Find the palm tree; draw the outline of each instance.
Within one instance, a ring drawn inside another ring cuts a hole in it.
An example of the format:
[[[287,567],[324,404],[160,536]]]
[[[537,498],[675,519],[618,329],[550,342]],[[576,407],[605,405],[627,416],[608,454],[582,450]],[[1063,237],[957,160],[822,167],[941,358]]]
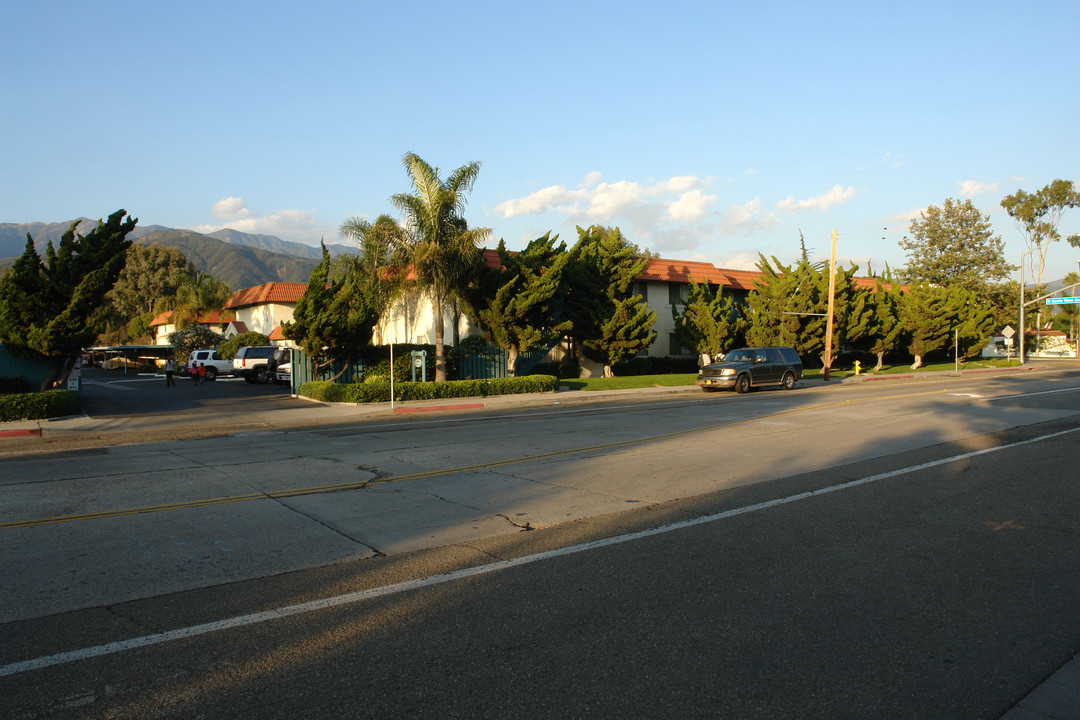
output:
[[[470,275],[472,270],[481,259],[479,245],[490,236],[490,228],[468,228],[462,217],[468,194],[474,184],[480,168],[480,162],[468,163],[454,170],[445,181],[440,179],[438,168],[434,168],[412,152],[404,154],[403,164],[414,186],[415,194],[401,193],[391,196],[391,202],[404,213],[407,231],[395,254],[412,268],[418,281],[430,290],[435,315],[436,381],[446,381],[443,329],[443,311],[446,304]]]
[[[358,254],[347,254],[342,258],[346,273],[353,273],[358,277],[361,286],[375,302],[376,309],[381,314],[396,296],[400,275],[391,272],[391,251],[403,244],[404,231],[394,218],[387,214],[382,214],[373,222],[360,217],[353,217],[343,222],[339,228],[340,235],[351,239],[357,244]]]
[[[221,312],[223,304],[229,300],[231,292],[227,284],[205,273],[195,272],[177,274],[172,280],[175,288],[175,295],[160,298],[155,309],[159,312],[163,310],[172,310],[177,328],[186,328],[199,323],[200,316],[212,312]],[[221,313],[220,317],[231,316],[231,313]]]

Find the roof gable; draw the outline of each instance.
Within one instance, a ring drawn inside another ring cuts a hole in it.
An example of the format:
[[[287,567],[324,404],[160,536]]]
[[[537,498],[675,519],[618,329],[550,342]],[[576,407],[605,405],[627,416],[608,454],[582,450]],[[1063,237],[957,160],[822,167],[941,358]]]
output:
[[[278,303],[282,304],[291,303],[296,303],[306,289],[307,283],[294,283],[273,282],[235,292],[223,306],[224,309],[236,309],[256,305]]]

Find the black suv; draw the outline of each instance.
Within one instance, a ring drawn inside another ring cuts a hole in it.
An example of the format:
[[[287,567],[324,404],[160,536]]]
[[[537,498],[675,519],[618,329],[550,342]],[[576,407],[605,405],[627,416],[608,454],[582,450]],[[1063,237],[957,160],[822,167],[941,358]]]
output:
[[[803,368],[801,360],[794,349],[786,347],[739,348],[730,352],[721,361],[703,367],[697,377],[697,383],[705,392],[734,387],[738,393],[744,393],[757,386],[777,385],[788,390],[792,389],[796,381],[801,380]]]
[[[265,383],[272,379],[267,366],[269,360],[278,348],[277,346],[247,346],[239,349],[233,359],[233,371],[235,375],[242,377],[249,383]]]

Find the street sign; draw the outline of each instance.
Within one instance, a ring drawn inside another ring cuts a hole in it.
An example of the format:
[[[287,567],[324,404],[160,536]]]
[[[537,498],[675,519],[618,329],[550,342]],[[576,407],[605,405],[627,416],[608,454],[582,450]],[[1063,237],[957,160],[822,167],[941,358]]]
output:
[[[1080,304],[1080,296],[1075,296],[1071,297],[1063,297],[1047,298],[1046,303],[1047,305],[1058,304]]]

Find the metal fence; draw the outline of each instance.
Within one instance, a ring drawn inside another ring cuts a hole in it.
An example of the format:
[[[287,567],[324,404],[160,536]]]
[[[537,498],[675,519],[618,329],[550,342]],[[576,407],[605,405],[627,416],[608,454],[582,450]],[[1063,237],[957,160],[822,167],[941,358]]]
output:
[[[298,390],[304,383],[312,381],[324,381],[333,379],[339,383],[350,383],[362,377],[364,366],[362,361],[357,359],[347,363],[341,362],[336,362],[331,366],[320,368],[317,372],[312,369],[312,364],[308,355],[301,348],[293,348],[291,363],[291,392],[296,395]]]
[[[0,377],[16,378],[23,377],[28,381],[32,388],[37,389],[50,374],[52,367],[51,361],[43,359],[29,359],[12,356],[0,343]]]
[[[317,373],[312,370],[309,356],[301,349],[293,347],[291,366],[291,392],[296,395],[300,387],[306,382],[318,380],[323,381],[334,379],[337,383],[350,383],[362,378],[364,369],[363,361],[358,359],[348,363],[336,363],[332,366],[320,369]],[[509,377],[508,366],[509,354],[507,350],[493,345],[488,345],[475,352],[459,355],[457,359],[457,379],[493,379]],[[519,357],[519,370],[522,375],[526,374],[547,356],[551,348],[543,348],[524,354]]]

